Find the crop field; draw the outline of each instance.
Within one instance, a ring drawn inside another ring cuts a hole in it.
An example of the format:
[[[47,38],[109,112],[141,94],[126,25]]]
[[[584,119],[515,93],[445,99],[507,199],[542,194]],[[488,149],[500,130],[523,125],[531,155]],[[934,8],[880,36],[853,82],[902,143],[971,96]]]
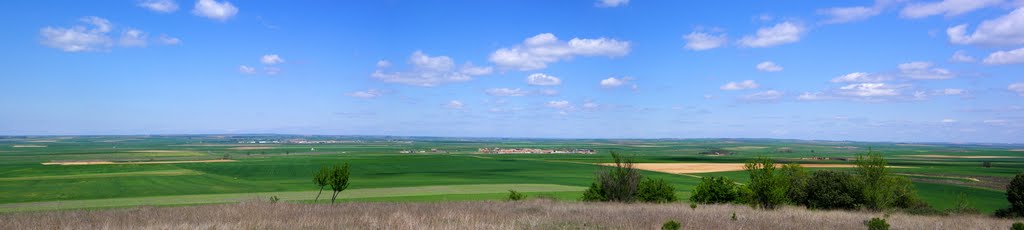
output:
[[[1007,206],[1002,187],[1016,174],[1024,170],[1024,146],[1014,145],[878,143],[755,139],[663,139],[641,140],[485,139],[399,137],[248,135],[230,136],[191,135],[187,136],[138,136],[0,137],[0,212],[16,212],[70,209],[91,209],[147,205],[168,206],[240,202],[247,199],[264,199],[275,196],[287,202],[313,203],[319,188],[312,183],[312,173],[321,167],[344,163],[351,164],[351,185],[339,198],[341,202],[369,201],[500,200],[511,189],[532,196],[575,202],[593,179],[594,173],[611,161],[608,152],[615,151],[633,158],[648,177],[664,178],[673,185],[683,201],[703,176],[728,176],[741,183],[750,180],[740,165],[758,157],[771,157],[781,162],[807,164],[809,170],[851,170],[852,158],[870,148],[885,155],[892,172],[911,178],[923,199],[938,209],[950,208],[952,200],[963,192],[973,206],[986,213]],[[477,148],[594,149],[597,154],[479,154]],[[317,202],[329,202],[329,187]],[[307,143],[290,141],[300,139]]]

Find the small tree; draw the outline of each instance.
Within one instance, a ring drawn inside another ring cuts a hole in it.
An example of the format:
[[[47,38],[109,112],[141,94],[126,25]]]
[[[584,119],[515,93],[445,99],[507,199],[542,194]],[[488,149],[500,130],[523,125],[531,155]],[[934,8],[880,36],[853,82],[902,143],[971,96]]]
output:
[[[655,203],[664,203],[675,202],[677,199],[675,195],[674,188],[669,182],[661,178],[654,179],[650,178],[646,178],[638,185],[637,194],[637,200],[644,202]]]
[[[1007,199],[1010,204],[1009,208],[1011,212],[1017,216],[1024,216],[1024,173],[1019,173],[1021,174],[1016,175],[1006,187],[1006,193]]]
[[[807,190],[809,175],[807,171],[803,167],[798,164],[793,163],[784,165],[781,170],[782,176],[785,178],[788,189],[786,195],[788,201],[793,204],[805,204],[806,202]]]
[[[871,210],[881,210],[890,207],[895,200],[894,193],[890,185],[888,178],[887,162],[882,158],[881,154],[869,149],[868,154],[858,155],[856,161],[858,175],[864,183],[863,192],[864,206]]]
[[[731,203],[736,201],[738,197],[737,185],[730,179],[726,177],[703,177],[700,183],[695,187],[689,200],[694,203],[710,204],[719,203]]]
[[[861,201],[862,188],[857,178],[845,172],[835,171],[815,171],[808,181],[807,190],[807,196],[804,204],[811,209],[855,209]]]
[[[596,182],[584,193],[583,201],[602,201],[631,202],[635,199],[637,188],[642,176],[638,170],[634,168],[632,159],[622,157],[615,152],[611,152],[614,162],[614,166],[610,169],[606,171],[602,171],[597,174]]]
[[[332,168],[328,182],[331,186],[333,192],[332,199],[332,203],[334,203],[339,193],[345,190],[349,185],[349,165],[350,164],[346,163],[340,167],[336,165]]]
[[[326,167],[328,166],[321,166],[321,167],[318,171],[314,172],[313,179],[314,184],[318,186],[320,189],[315,199],[315,201],[317,201],[323,190],[328,184],[329,186],[329,180],[331,175],[331,171]]]
[[[596,182],[593,182],[589,188],[585,191],[582,198],[580,199],[583,201],[596,202],[603,201],[607,201],[607,198],[604,197],[603,192],[603,191],[600,184]]]
[[[512,201],[517,201],[522,200],[526,198],[526,195],[522,193],[520,193],[514,190],[509,190],[509,194],[508,195],[507,200]]]
[[[762,157],[745,165],[746,170],[749,172],[751,180],[749,184],[749,187],[753,193],[753,204],[764,209],[773,209],[786,202],[786,195],[789,190],[785,178],[782,174],[777,172],[774,161],[769,158]]]

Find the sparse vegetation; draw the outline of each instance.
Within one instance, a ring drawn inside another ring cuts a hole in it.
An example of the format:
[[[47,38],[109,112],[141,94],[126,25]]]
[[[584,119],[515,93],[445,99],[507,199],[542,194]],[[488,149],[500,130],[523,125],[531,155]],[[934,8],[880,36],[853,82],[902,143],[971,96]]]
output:
[[[968,199],[968,194],[960,192],[957,198],[954,202],[954,207],[946,210],[946,213],[953,214],[979,214],[978,210],[973,207],[970,203]]]
[[[525,194],[517,192],[518,191],[513,190],[509,190],[509,193],[507,197],[507,200],[512,201],[517,201],[526,199],[527,196]]]
[[[868,228],[868,230],[889,230],[890,226],[885,219],[875,217],[865,222],[865,224]]]
[[[680,223],[673,220],[671,220],[669,221],[664,223],[661,227],[662,230],[678,230],[681,228],[681,224]]]

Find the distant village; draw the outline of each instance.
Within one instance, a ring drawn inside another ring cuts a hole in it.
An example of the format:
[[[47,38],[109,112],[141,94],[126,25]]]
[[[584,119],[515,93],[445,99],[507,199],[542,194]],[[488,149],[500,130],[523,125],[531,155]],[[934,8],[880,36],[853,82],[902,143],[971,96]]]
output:
[[[479,148],[478,151],[479,153],[490,154],[593,154],[597,152],[592,149],[547,149],[525,148]]]

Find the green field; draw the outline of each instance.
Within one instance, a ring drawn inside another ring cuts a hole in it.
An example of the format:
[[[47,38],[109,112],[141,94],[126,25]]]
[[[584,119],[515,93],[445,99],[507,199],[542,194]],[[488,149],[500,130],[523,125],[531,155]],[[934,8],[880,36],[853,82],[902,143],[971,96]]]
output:
[[[348,162],[352,167],[352,185],[341,195],[344,201],[420,201],[502,199],[508,190],[514,189],[534,196],[575,201],[601,167],[593,164],[609,162],[608,152],[615,151],[632,156],[637,162],[662,163],[700,162],[711,163],[741,163],[760,156],[769,156],[779,161],[822,164],[850,164],[836,158],[850,158],[871,148],[884,154],[892,165],[908,167],[892,169],[913,179],[921,197],[938,209],[948,208],[958,194],[965,193],[976,208],[988,213],[1007,204],[999,185],[1024,169],[1024,147],[1007,145],[925,144],[878,143],[755,139],[619,140],[499,139],[254,135],[222,136],[192,135],[188,136],[146,136],[0,137],[0,212],[155,205],[179,205],[232,202],[274,196],[293,202],[311,202],[316,193],[310,174],[321,166]],[[748,181],[744,172],[721,172],[681,175],[648,171],[644,175],[669,179],[684,200],[702,176],[728,176],[740,182]],[[599,154],[476,154],[477,149],[486,147],[571,149],[584,148],[597,150]],[[45,165],[41,163],[98,161],[124,163],[92,165]],[[229,159],[235,162],[155,164],[164,161],[211,160]],[[722,149],[732,154],[722,156],[701,155],[709,149]],[[336,143],[282,143],[297,139]],[[982,161],[992,162],[991,168],[982,167]],[[989,158],[955,158],[963,156],[984,156]],[[812,169],[817,170],[850,170],[846,169]]]

